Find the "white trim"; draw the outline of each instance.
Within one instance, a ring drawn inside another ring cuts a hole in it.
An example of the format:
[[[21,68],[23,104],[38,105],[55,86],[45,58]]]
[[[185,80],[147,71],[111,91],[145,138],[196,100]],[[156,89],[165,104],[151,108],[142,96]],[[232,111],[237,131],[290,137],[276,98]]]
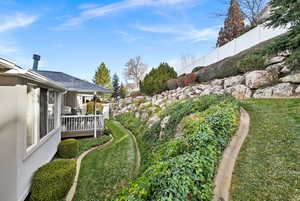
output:
[[[59,128],[56,128],[50,132],[41,139],[39,141],[30,151],[24,154],[23,160],[25,160],[31,155],[41,146],[46,142],[53,136],[56,134],[61,132],[61,127],[57,127]]]

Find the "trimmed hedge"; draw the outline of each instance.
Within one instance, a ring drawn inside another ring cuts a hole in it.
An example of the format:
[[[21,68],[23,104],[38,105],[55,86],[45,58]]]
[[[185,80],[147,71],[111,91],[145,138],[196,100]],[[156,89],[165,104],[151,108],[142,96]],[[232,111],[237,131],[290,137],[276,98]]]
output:
[[[56,160],[45,165],[38,169],[33,176],[31,189],[30,200],[33,201],[57,201],[61,200],[65,197],[72,185],[76,172],[76,164],[75,160],[67,159],[60,160]]]
[[[200,104],[196,104],[189,108],[194,111],[198,111],[194,118],[190,118],[185,122],[184,129],[184,138],[180,139],[176,139],[172,138],[167,141],[162,141],[156,138],[149,146],[148,156],[152,161],[141,175],[120,193],[116,201],[181,201],[185,200],[210,201],[213,195],[213,181],[215,174],[217,165],[221,154],[236,129],[239,115],[239,107],[237,103],[234,99],[226,98],[228,99],[220,99],[217,103],[199,108]],[[182,107],[177,106],[177,112],[181,113],[186,110],[185,103],[181,103]],[[197,101],[204,103],[213,97],[206,97],[204,101]],[[173,113],[171,118],[175,118],[176,113]]]
[[[79,141],[74,139],[69,139],[61,141],[58,147],[58,155],[62,158],[74,158],[78,155],[79,151]]]

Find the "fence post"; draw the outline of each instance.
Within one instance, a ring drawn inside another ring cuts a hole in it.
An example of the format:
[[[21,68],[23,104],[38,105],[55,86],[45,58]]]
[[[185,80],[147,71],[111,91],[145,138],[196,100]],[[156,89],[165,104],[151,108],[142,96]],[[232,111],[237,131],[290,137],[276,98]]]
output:
[[[94,98],[94,138],[97,138],[97,127],[96,122],[97,124],[96,120],[97,122],[96,117],[96,93],[95,91]]]

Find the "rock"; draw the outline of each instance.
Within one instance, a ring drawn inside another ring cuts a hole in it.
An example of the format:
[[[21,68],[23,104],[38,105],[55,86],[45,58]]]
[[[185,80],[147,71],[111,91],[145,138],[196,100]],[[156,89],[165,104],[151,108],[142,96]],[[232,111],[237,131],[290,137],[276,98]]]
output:
[[[209,94],[224,94],[224,91],[223,86],[212,86],[212,88],[206,90],[210,90]]]
[[[148,106],[151,105],[151,102],[146,102],[141,104],[140,103],[140,108],[143,108]]]
[[[252,96],[252,92],[247,86],[243,85],[238,85],[225,89],[226,92],[231,94],[233,96],[239,99],[251,98]]]
[[[283,51],[279,53],[278,52],[278,56],[287,57],[291,55],[291,51],[290,50],[286,50],[284,51]]]
[[[224,79],[216,79],[212,81],[211,80],[210,85],[215,86],[224,86]]]
[[[293,95],[295,86],[289,83],[282,83],[271,87],[268,87],[263,89],[259,89],[254,93],[253,97],[256,98],[263,98],[280,97],[289,97]]]
[[[126,105],[127,104],[131,104],[133,100],[131,99],[133,98],[129,98],[125,100]]]
[[[300,85],[295,89],[295,93],[300,94]]]
[[[247,73],[245,77],[246,77],[246,86],[252,89],[256,89],[266,85],[272,84],[271,83],[278,79],[278,73],[265,71],[266,70],[256,70],[258,71],[253,71],[249,73]]]
[[[273,92],[272,96],[275,97],[288,97],[293,95],[294,90],[295,86],[289,83],[282,83],[274,86],[273,87]]]
[[[134,99],[139,100],[144,100],[146,98],[143,96],[138,96]]]
[[[162,98],[160,99],[159,99],[153,102],[154,105],[159,105],[165,100]]]
[[[177,99],[182,100],[188,98],[188,95],[184,94],[177,97],[179,98]]]
[[[138,112],[136,112],[135,115],[136,118],[140,118],[140,113]]]
[[[154,116],[150,118],[147,123],[148,123],[149,127],[150,127],[159,121],[160,121],[160,118],[158,116]]]
[[[160,124],[161,129],[159,137],[161,139],[163,136],[165,132],[166,127],[168,124],[171,117],[172,116],[169,116],[165,117],[161,122],[161,126]]]
[[[147,120],[149,116],[148,113],[144,112],[146,113],[144,113],[141,115],[141,119],[142,121],[146,121]]]
[[[226,78],[224,80],[224,88],[226,88],[236,85],[244,84],[245,80],[245,77],[243,76],[236,76],[232,77]]]
[[[168,100],[166,103],[167,106],[171,105],[173,102],[172,100]]]
[[[282,82],[296,83],[296,84],[300,83],[300,74],[295,74],[293,75],[289,75],[282,78],[279,80]]]
[[[293,71],[294,66],[290,65],[287,65],[283,67],[280,72],[284,74],[288,74],[291,73],[292,69]]]
[[[285,67],[284,63],[276,63],[278,64],[274,64],[267,67],[266,70],[267,71],[272,73],[275,72],[279,74],[281,70]]]
[[[283,56],[278,56],[274,57],[271,57],[273,58],[269,59],[267,63],[269,64],[267,65],[270,65],[283,62],[283,61],[287,58]]]
[[[154,112],[156,111],[156,107],[152,107],[148,108],[149,111]]]

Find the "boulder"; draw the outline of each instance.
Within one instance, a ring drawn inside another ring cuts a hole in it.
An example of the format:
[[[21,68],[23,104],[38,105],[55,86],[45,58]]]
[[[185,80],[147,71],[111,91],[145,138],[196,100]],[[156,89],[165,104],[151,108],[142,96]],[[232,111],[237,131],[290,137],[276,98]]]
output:
[[[288,74],[291,73],[292,69],[293,71],[294,66],[290,65],[287,65],[283,67],[280,72],[284,74]]]
[[[161,127],[161,129],[159,137],[161,139],[163,136],[165,132],[166,127],[168,124],[171,117],[172,116],[168,116],[166,117],[163,119],[162,119],[160,127]]]
[[[252,91],[247,86],[243,85],[238,85],[225,89],[226,92],[231,94],[233,96],[239,99],[251,98],[252,96]]]
[[[225,78],[224,81],[224,88],[226,88],[236,85],[244,84],[245,80],[245,77],[243,76],[232,76],[234,77]]]
[[[295,90],[296,95],[297,94],[300,94],[300,84]]]
[[[256,98],[263,98],[280,97],[289,97],[293,95],[295,86],[289,83],[280,83],[282,84],[277,84],[277,85],[261,89],[259,89],[254,93],[253,97]]]
[[[275,72],[275,73],[279,74],[281,70],[285,67],[285,64],[283,63],[279,63],[271,65],[266,68],[266,71],[273,73]]]
[[[298,84],[300,83],[300,72],[299,74],[295,74],[286,76],[280,79],[281,82],[295,83]]]
[[[269,72],[265,70],[256,70],[258,71],[253,71],[249,73],[247,73],[245,77],[246,77],[246,86],[250,88],[251,89],[257,89],[263,86],[272,84],[274,81],[278,79],[278,73],[274,72]]]
[[[279,53],[278,52],[278,56],[287,57],[291,55],[291,51],[290,50],[286,50],[284,51],[283,51]]]
[[[224,79],[216,79],[212,81],[211,80],[210,85],[215,86],[224,86]]]
[[[153,116],[149,119],[147,123],[149,127],[150,127],[161,120],[160,119],[159,117],[155,115],[156,116]]]
[[[143,114],[142,112],[141,119],[142,121],[146,121],[147,120],[149,116],[148,113],[144,112]]]
[[[277,56],[270,58],[267,63],[269,64],[267,65],[270,65],[283,62],[286,58],[287,57],[281,56]]]
[[[154,112],[156,111],[156,107],[152,107],[148,108],[149,111]]]

